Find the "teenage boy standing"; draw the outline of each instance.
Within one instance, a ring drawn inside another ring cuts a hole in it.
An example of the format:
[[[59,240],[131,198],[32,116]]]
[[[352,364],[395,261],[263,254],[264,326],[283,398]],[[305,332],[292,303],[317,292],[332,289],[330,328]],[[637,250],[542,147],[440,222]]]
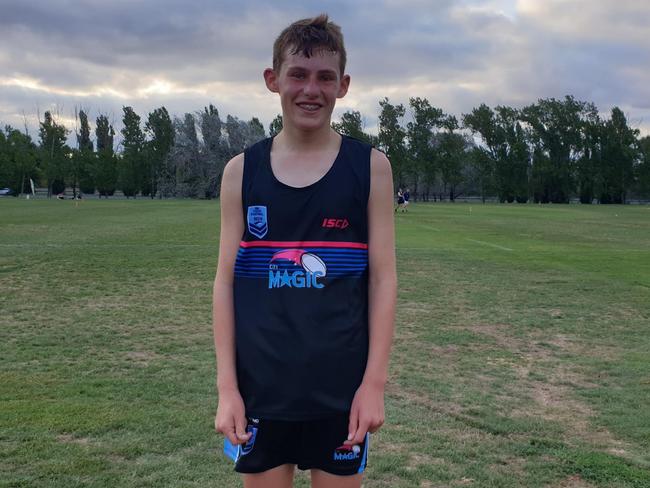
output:
[[[284,129],[274,137],[261,141],[234,158],[225,167],[222,184],[220,252],[213,297],[213,324],[217,357],[219,401],[214,428],[225,435],[226,452],[236,461],[235,469],[242,474],[245,488],[291,488],[295,469],[310,469],[313,488],[359,488],[367,459],[370,432],[375,432],[384,422],[384,392],[394,325],[396,285],[391,167],[386,155],[359,141],[339,134],[331,129],[331,116],[337,99],[346,95],[351,79],[345,72],[346,55],[340,28],[322,15],[296,22],[285,29],[274,43],[273,66],[263,72],[267,88],[280,96]]]

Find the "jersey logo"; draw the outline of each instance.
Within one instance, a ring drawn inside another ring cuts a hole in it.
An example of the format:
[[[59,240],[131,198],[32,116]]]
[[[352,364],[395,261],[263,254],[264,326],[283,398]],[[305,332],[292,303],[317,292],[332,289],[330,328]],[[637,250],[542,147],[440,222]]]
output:
[[[272,257],[269,266],[269,281],[268,285],[269,289],[274,288],[288,287],[293,288],[323,288],[325,284],[319,283],[318,278],[326,276],[327,270],[325,262],[317,255],[306,251],[302,249],[286,249],[275,253]]]
[[[332,218],[324,218],[322,224],[322,228],[331,228],[344,229],[349,226],[349,222],[346,218],[342,219]]]
[[[249,232],[254,236],[261,239],[268,233],[267,206],[249,206],[247,214],[247,223]]]

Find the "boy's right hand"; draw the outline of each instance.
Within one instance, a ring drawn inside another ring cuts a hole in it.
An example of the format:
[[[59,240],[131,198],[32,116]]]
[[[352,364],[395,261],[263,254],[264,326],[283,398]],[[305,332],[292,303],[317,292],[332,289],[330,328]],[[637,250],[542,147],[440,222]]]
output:
[[[228,438],[233,445],[244,444],[249,440],[251,434],[246,431],[247,425],[244,403],[238,390],[234,389],[228,390],[219,390],[219,399],[217,411],[215,418],[215,427],[216,431],[221,433]]]

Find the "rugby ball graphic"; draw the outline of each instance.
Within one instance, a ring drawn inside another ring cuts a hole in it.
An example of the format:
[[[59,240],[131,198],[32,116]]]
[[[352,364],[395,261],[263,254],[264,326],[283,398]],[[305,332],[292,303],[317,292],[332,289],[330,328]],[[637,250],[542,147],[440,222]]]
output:
[[[301,257],[301,264],[304,269],[309,272],[314,273],[319,273],[321,277],[326,275],[326,266],[324,262],[321,258],[316,255],[311,253],[305,252]]]

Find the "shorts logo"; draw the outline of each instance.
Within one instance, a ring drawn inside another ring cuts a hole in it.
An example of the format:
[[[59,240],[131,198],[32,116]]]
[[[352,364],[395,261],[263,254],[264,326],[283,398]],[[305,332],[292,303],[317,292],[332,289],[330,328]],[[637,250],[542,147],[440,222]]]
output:
[[[360,454],[360,446],[356,445],[351,446],[343,445],[335,448],[333,457],[334,461],[346,461],[358,459]]]
[[[247,443],[241,448],[241,453],[242,455],[246,455],[252,451],[255,442],[258,429],[257,427],[251,426],[249,425],[247,428],[247,432],[251,432],[251,436]]]
[[[326,276],[327,270],[326,264],[319,256],[301,249],[287,249],[275,253],[272,257],[269,266],[269,289],[274,288],[288,287],[293,288],[323,288],[325,284],[319,283],[318,278]]]
[[[254,236],[261,239],[268,233],[267,206],[249,206],[247,213],[247,223],[249,232]]]

